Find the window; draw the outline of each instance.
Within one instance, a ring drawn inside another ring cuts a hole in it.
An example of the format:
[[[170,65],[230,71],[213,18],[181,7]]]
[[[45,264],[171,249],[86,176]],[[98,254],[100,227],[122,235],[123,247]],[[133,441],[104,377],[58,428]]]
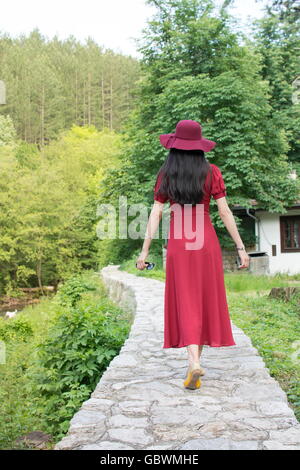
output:
[[[300,252],[300,215],[296,215],[294,216],[280,216],[280,228],[281,248],[281,252]]]

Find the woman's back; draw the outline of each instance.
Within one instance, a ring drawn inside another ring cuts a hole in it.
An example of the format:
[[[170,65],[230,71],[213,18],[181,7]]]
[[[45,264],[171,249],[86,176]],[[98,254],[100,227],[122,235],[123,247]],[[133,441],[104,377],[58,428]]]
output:
[[[204,211],[209,213],[209,206],[211,198],[217,199],[223,197],[227,196],[226,188],[221,170],[218,166],[212,163],[209,163],[210,170],[208,169],[203,187],[204,191],[204,194],[201,201],[198,202],[198,204],[204,204]],[[175,201],[170,198],[165,194],[156,194],[162,182],[163,172],[159,171],[156,177],[156,181],[153,189],[154,191],[154,200],[164,203],[169,200],[170,206],[176,203]]]

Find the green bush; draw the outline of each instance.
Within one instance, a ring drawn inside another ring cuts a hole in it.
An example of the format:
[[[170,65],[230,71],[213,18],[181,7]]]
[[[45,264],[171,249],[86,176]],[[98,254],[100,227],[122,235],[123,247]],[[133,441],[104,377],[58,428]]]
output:
[[[130,326],[128,315],[106,298],[94,298],[90,295],[84,295],[84,289],[92,290],[93,284],[86,284],[77,277],[68,280],[57,301],[65,304],[60,306],[54,322],[48,332],[47,338],[38,344],[36,358],[32,365],[27,371],[28,385],[28,393],[33,397],[33,407],[32,412],[34,416],[43,418],[46,432],[50,432],[57,439],[62,438],[69,426],[69,421],[94,389],[113,357],[117,355],[128,334]]]
[[[57,299],[59,303],[63,306],[70,307],[74,307],[84,292],[91,290],[96,291],[96,286],[83,280],[82,275],[77,274],[69,279],[63,285],[59,287],[57,295]]]
[[[9,320],[5,320],[4,318],[0,318],[0,339],[4,341],[27,341],[33,334],[32,326],[28,320],[21,318],[16,317]]]
[[[123,261],[129,258],[132,254],[136,247],[142,246],[143,240],[137,239],[138,240],[126,239],[121,239],[117,238],[115,239],[104,239],[99,242],[98,263],[99,269],[109,264],[119,264]]]
[[[107,299],[105,287],[98,275],[89,271],[79,275],[73,276],[59,289],[59,293],[52,299],[42,299],[39,304],[27,307],[14,318],[8,320],[0,318],[0,339],[6,341],[6,364],[0,364],[0,449],[28,448],[24,445],[15,443],[16,438],[35,430],[40,430],[53,436],[53,441],[49,445],[62,438],[69,427],[69,421],[85,400],[89,397],[112,358],[118,353],[129,332],[131,315],[123,311]]]

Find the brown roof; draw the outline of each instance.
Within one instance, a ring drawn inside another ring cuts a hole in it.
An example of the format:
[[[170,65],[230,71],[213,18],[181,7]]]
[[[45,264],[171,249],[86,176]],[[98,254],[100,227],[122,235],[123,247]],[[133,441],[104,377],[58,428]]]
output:
[[[255,199],[251,199],[249,200],[252,206],[254,206],[258,204],[256,200]],[[245,207],[240,205],[241,204],[233,204],[232,207],[240,207],[238,208]]]
[[[296,199],[298,200],[295,200],[293,205],[289,206],[289,208],[296,207],[300,206],[300,199]],[[252,206],[256,206],[258,203],[255,199],[251,199],[249,200]],[[240,205],[240,204],[233,204],[232,207],[235,208],[242,208],[245,207]]]

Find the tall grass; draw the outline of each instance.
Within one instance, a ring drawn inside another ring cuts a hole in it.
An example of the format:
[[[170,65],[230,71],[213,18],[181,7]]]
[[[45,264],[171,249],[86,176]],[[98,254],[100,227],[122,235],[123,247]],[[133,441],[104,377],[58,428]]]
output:
[[[241,293],[237,293],[229,292],[228,297],[229,310],[232,321],[246,333],[251,339],[252,343],[258,350],[270,372],[270,375],[275,378],[286,392],[289,400],[299,421],[300,421],[300,309],[300,293],[296,293],[289,302],[279,299],[271,298],[266,294],[255,297],[241,295]]]
[[[22,444],[17,444],[16,439],[32,431],[39,430],[51,435],[50,448],[63,437],[69,426],[69,421],[94,389],[102,374],[111,360],[119,351],[129,332],[132,314],[125,312],[107,298],[105,289],[98,275],[89,272],[70,279],[60,290],[55,298],[42,300],[38,305],[27,307],[14,318],[7,320],[0,318],[0,339],[6,342],[6,363],[0,365],[0,448],[5,449],[28,448]]]

